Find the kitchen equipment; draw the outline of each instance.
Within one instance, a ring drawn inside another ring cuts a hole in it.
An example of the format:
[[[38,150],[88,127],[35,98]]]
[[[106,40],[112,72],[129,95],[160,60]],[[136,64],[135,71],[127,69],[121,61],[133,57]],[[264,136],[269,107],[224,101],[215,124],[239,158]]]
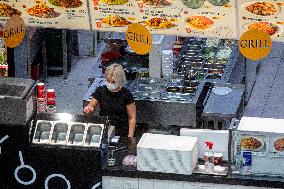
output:
[[[251,162],[243,162],[240,170],[234,170],[233,174],[234,173],[243,173],[242,168],[245,166],[246,169],[245,174],[261,175],[278,176],[284,177],[284,163],[283,165],[284,157],[284,148],[283,150],[284,142],[284,119],[265,118],[251,117],[242,117],[240,121],[234,120],[231,125],[232,132],[233,136],[232,141],[233,147],[234,157],[238,157],[239,153],[248,154],[243,152],[251,152]],[[240,151],[237,150],[239,144],[240,146]]]
[[[36,107],[35,89],[36,85],[36,81],[29,79],[0,77],[0,124],[21,125],[25,125],[35,111]]]
[[[212,84],[210,92],[208,92],[207,97],[204,102],[205,105],[203,111],[202,115],[203,123],[203,128],[220,130],[221,129],[228,129],[229,126],[232,119],[241,116],[244,107],[243,106],[244,85],[240,84],[241,85],[233,84],[227,84],[215,83],[217,84]]]
[[[166,173],[183,174],[187,175],[191,175],[197,163],[198,159],[198,145],[196,137],[179,136],[144,133],[137,146],[137,169],[141,171],[159,172]]]
[[[25,155],[25,164],[32,166],[35,171],[40,171],[40,174],[37,174],[36,182],[31,185],[37,188],[41,188],[47,177],[52,173],[57,173],[59,167],[60,169],[60,174],[70,181],[72,188],[90,188],[97,183],[101,181],[101,177],[102,163],[104,163],[105,157],[101,155],[101,143],[103,134],[107,131],[108,125],[108,121],[107,117],[95,116],[86,116],[74,114],[57,113],[53,114],[43,113],[45,114],[37,114],[30,126],[32,127],[31,132],[32,139],[29,145],[28,151],[24,148]],[[50,143],[40,143],[36,141],[43,132],[50,132]],[[59,182],[49,182],[49,188],[62,188],[66,187],[66,183],[59,180]],[[19,158],[11,158],[17,160],[15,165],[19,165]],[[78,182],[79,178],[84,178],[84,182]],[[94,142],[94,145],[87,143],[91,141]],[[18,152],[22,148],[16,148]],[[97,136],[101,137],[99,142]],[[74,144],[74,139],[77,144]],[[31,179],[29,177],[25,180]],[[13,176],[14,171],[12,173]]]

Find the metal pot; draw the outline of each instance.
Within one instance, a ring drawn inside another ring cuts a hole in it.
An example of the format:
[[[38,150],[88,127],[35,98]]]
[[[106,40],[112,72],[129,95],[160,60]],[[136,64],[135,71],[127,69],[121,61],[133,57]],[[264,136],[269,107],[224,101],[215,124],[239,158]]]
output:
[[[222,75],[220,74],[208,74],[206,77],[206,79],[221,79]]]
[[[196,89],[196,87],[183,87],[182,89],[182,93],[195,93]]]
[[[210,69],[209,71],[208,69],[208,74],[223,74],[224,72],[224,70],[222,69]]]
[[[166,88],[166,92],[170,92],[177,93],[181,91],[181,87],[175,86],[167,86]]]

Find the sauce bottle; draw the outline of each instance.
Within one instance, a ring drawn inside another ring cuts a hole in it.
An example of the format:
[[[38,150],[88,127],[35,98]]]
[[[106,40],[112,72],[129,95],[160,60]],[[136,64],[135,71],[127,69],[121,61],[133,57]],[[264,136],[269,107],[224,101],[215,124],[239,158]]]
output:
[[[210,173],[212,173],[214,168],[214,155],[212,151],[213,143],[214,142],[207,141],[205,142],[206,146],[207,148],[208,146],[208,151],[204,153],[205,167],[205,172]]]

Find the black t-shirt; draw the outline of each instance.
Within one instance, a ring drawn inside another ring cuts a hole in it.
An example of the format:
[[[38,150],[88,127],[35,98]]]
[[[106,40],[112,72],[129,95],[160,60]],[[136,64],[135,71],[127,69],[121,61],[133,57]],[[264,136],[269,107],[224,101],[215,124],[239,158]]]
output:
[[[99,114],[102,116],[109,116],[109,117],[111,124],[115,126],[116,130],[116,134],[121,135],[127,136],[128,134],[128,117],[126,105],[128,105],[134,102],[134,99],[132,93],[127,89],[123,87],[120,91],[116,92],[112,92],[108,90],[106,86],[101,86],[96,89],[92,96],[97,100],[100,108],[100,110]]]

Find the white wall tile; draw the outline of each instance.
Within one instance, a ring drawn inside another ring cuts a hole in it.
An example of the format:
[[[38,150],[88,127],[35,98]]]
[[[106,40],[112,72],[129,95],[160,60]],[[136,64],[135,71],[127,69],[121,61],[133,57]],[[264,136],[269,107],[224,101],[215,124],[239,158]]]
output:
[[[154,187],[154,180],[152,179],[140,179],[139,177],[139,189],[153,189]]]

